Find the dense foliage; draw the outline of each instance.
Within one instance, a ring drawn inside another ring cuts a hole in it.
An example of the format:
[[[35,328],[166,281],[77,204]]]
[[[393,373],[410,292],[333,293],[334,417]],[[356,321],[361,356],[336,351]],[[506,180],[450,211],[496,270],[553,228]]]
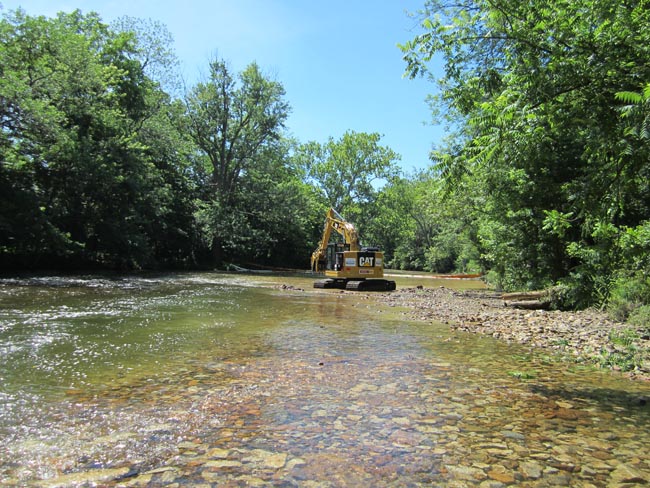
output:
[[[160,147],[159,137],[169,137],[175,144],[180,137],[175,134],[165,113],[174,113],[168,97],[143,73],[142,64],[135,58],[135,39],[130,34],[111,32],[96,15],[60,14],[56,19],[32,18],[19,11],[0,23],[0,121],[2,125],[2,139],[0,245],[4,265],[46,267],[85,263],[121,268],[182,260],[191,255],[194,236],[187,218],[193,212],[189,198],[193,184],[180,176],[183,166],[171,164],[170,149]]]
[[[289,111],[282,85],[264,76],[254,63],[236,76],[221,59],[210,63],[210,79],[191,88],[184,99],[172,97],[162,86],[172,91],[178,86],[174,76],[175,59],[169,45],[171,37],[162,26],[121,18],[114,28],[104,25],[96,14],[62,13],[55,18],[31,17],[19,11],[7,14],[0,24],[0,120],[2,124],[0,178],[0,259],[3,269],[34,269],[99,268],[120,269],[213,266],[232,259],[298,265],[306,263],[321,219],[315,195],[291,160],[292,143],[283,139],[283,123]]]
[[[462,200],[470,194],[481,204],[472,222],[484,263],[495,282],[505,288],[539,288],[562,284],[563,299],[571,305],[603,304],[632,285],[635,300],[650,296],[649,268],[650,169],[647,130],[647,84],[650,79],[649,48],[650,5],[644,0],[621,2],[605,0],[507,2],[499,0],[465,0],[458,2],[430,0],[423,14],[424,32],[403,47],[409,71],[414,76],[427,71],[436,59],[445,63],[437,102],[458,130],[450,146],[435,153],[436,168],[455,199]]]

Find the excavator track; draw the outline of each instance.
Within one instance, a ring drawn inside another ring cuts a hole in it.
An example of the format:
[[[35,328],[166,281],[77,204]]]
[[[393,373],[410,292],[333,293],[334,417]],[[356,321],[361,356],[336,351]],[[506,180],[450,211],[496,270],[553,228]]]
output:
[[[339,279],[327,278],[329,279],[319,280],[313,283],[314,288],[329,289],[346,289],[347,280],[343,279]]]
[[[392,291],[396,289],[396,285],[395,281],[380,279],[358,280],[334,279],[325,279],[316,281],[313,286],[314,288],[327,289],[338,289],[354,291]]]
[[[395,281],[380,279],[371,279],[369,280],[351,280],[347,281],[345,288],[346,290],[361,291],[392,291],[396,289],[396,285]]]

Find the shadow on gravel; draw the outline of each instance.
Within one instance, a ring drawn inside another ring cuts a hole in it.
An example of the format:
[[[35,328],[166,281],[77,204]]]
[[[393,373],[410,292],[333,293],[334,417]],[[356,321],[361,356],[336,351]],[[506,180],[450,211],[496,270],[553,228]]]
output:
[[[560,400],[579,403],[596,403],[602,408],[606,410],[619,408],[628,409],[646,409],[650,414],[650,389],[646,392],[627,392],[605,388],[579,389],[550,388],[543,385],[535,385],[530,388],[533,392],[550,400]]]

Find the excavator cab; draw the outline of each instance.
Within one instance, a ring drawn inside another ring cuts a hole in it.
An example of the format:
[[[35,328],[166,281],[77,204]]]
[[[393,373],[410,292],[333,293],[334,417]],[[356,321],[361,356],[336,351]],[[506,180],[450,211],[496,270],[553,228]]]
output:
[[[349,250],[349,245],[342,243],[329,243],[327,249],[327,253],[326,270],[340,271],[343,269],[344,261],[344,252]]]

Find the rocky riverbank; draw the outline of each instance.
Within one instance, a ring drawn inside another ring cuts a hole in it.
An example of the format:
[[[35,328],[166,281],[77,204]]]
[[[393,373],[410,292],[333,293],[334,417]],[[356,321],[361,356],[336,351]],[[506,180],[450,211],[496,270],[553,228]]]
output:
[[[553,351],[571,361],[586,362],[619,371],[634,379],[650,381],[650,334],[648,330],[635,329],[624,323],[613,321],[604,313],[594,310],[571,312],[536,310],[523,310],[506,307],[500,294],[485,290],[473,290],[459,291],[443,287],[435,288],[402,288],[385,296],[385,301],[391,306],[406,307],[408,318],[446,323],[455,330],[486,334],[502,340],[516,342]]]

